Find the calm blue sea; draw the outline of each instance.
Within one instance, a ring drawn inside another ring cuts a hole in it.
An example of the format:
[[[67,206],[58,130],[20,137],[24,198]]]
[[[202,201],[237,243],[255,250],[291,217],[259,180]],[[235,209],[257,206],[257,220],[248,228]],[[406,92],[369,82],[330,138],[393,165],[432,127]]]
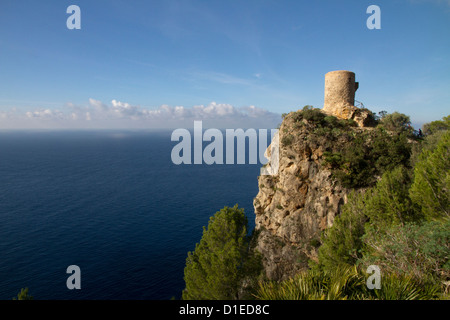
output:
[[[123,131],[69,132],[65,131],[41,132],[0,132],[0,299],[12,299],[23,287],[29,287],[30,293],[36,299],[162,299],[179,298],[184,287],[183,274],[187,252],[194,249],[202,234],[202,227],[207,224],[210,216],[223,207],[237,204],[245,209],[251,228],[255,225],[252,201],[258,191],[257,179],[261,165],[174,165],[171,160],[171,151],[176,142],[170,141],[170,131],[129,132]],[[81,290],[69,290],[66,286],[68,265],[78,265],[81,270]]]

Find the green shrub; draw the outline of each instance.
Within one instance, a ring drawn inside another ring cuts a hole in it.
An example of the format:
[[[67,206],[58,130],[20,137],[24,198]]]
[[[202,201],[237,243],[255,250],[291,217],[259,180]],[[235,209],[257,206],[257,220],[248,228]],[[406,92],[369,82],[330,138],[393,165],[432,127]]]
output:
[[[343,131],[340,129],[336,127],[335,127],[333,128],[332,128],[331,132],[332,136],[336,138],[343,134]]]
[[[318,128],[314,129],[313,134],[318,136],[321,137],[329,135],[331,133],[331,129],[326,127],[316,127]]]
[[[449,260],[450,254],[450,219],[443,222],[432,221],[421,224],[410,223],[403,226],[399,225],[394,225],[380,232],[371,227],[367,228],[367,232],[362,238],[365,245],[364,255],[359,262],[365,265],[375,264],[379,266],[387,272],[413,276],[419,282],[426,283],[431,279],[438,282],[450,279],[450,264]]]
[[[325,116],[323,120],[324,120],[325,123],[329,126],[333,127],[337,127],[339,124],[339,120],[334,116]]]
[[[425,216],[430,219],[450,216],[450,131],[447,131],[441,135],[436,147],[430,150],[424,150],[420,155],[414,169],[414,181],[411,187],[410,193],[411,197],[416,203],[420,205]]]
[[[347,145],[345,145],[341,153],[342,157],[340,164],[333,172],[333,176],[346,188],[358,188],[372,185],[376,180],[377,169],[374,163],[376,160],[371,154],[371,148],[366,142],[366,135],[358,135]]]
[[[33,298],[29,293],[29,289],[27,288],[22,288],[20,292],[18,293],[17,297],[14,297],[13,300],[33,300]]]
[[[399,166],[391,171],[385,172],[382,177],[372,189],[367,192],[363,213],[370,219],[370,224],[379,230],[384,229],[393,225],[402,225],[409,222],[420,221],[423,217],[418,208],[412,201],[409,196],[409,188],[411,184],[411,180],[407,170],[403,166]]]
[[[311,106],[305,106],[302,111],[303,120],[304,119],[315,124],[321,124],[326,116],[320,109],[314,108]]]
[[[311,239],[309,242],[310,246],[311,246],[315,248],[319,248],[321,245],[321,241],[318,239]]]
[[[342,157],[341,153],[334,153],[327,151],[323,153],[324,164],[326,165],[330,165],[333,168],[340,167],[342,163]]]
[[[428,135],[434,134],[440,131],[446,131],[450,129],[450,115],[448,115],[441,120],[433,121],[429,123],[423,125],[423,134]]]
[[[292,113],[292,118],[295,123],[300,123],[303,119],[303,115],[302,111],[297,111]]]
[[[373,188],[368,190],[364,193],[359,193],[353,192],[349,194],[347,203],[342,206],[342,211],[340,215],[336,217],[332,227],[326,230],[322,237],[322,245],[318,251],[320,267],[325,270],[332,270],[343,265],[354,265],[362,256],[361,250],[365,247],[362,239],[368,226],[380,232],[385,229],[393,225],[401,225],[408,222],[416,221],[420,221],[422,216],[409,197],[409,189],[410,181],[408,173],[404,167],[399,167],[394,170],[385,173],[380,181]]]
[[[352,119],[341,119],[339,122],[340,126],[346,128],[352,127],[356,127],[358,126],[357,122]]]
[[[348,197],[348,202],[342,208],[341,214],[335,218],[333,226],[327,229],[322,236],[322,245],[319,249],[318,253],[319,261],[319,267],[323,270],[330,272],[340,267],[354,265],[362,256],[360,252],[363,246],[361,238],[364,234],[365,230],[365,224],[368,220],[364,213],[365,202],[364,204],[365,197],[364,194],[352,192]]]
[[[291,145],[293,141],[293,136],[291,135],[284,135],[282,139],[281,140],[282,145],[286,147]]]
[[[381,125],[387,129],[388,130],[393,131],[398,133],[405,132],[412,135],[413,129],[411,126],[410,117],[404,114],[396,112],[393,112],[395,113],[385,115],[381,120]]]
[[[400,165],[407,166],[411,155],[411,146],[405,134],[392,135],[383,130],[379,129],[369,132],[359,133],[349,142],[344,145],[339,152],[340,158],[338,162],[334,154],[326,153],[324,160],[333,165],[333,175],[345,188],[357,188],[373,186],[377,180],[377,176],[381,176],[386,171],[388,171]]]

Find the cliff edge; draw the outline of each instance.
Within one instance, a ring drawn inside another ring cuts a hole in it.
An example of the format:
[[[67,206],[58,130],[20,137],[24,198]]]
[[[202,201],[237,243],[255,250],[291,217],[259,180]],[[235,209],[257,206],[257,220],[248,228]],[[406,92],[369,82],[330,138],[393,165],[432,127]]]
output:
[[[286,115],[279,129],[279,169],[277,175],[258,176],[259,192],[253,201],[256,217],[256,230],[258,234],[256,249],[262,254],[266,276],[273,280],[283,280],[291,277],[299,271],[308,268],[308,260],[317,260],[317,250],[320,244],[320,238],[322,231],[331,226],[341,207],[346,202],[350,189],[345,188],[333,177],[330,162],[323,156],[338,152],[351,142],[354,137],[363,131],[370,130],[374,123],[373,114],[368,110],[354,107],[354,94],[358,87],[354,73],[347,71],[333,71],[325,75],[325,103],[323,109],[315,109],[309,106]]]

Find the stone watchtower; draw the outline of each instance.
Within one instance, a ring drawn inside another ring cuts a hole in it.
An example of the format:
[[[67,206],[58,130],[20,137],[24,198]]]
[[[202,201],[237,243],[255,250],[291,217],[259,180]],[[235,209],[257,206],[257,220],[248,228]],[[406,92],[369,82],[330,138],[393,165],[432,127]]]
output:
[[[355,97],[355,93],[359,86],[358,82],[355,82],[355,73],[343,70],[335,71],[328,72],[325,76],[325,95],[323,112],[330,114],[342,119],[347,119],[351,118],[356,108],[354,105]]]
[[[360,127],[371,126],[373,123],[373,117],[370,111],[362,110],[354,106],[355,98],[355,93],[359,87],[359,83],[355,81],[355,73],[350,71],[340,70],[328,72],[325,76],[325,92],[323,112],[334,116],[341,119],[352,119],[356,121]]]

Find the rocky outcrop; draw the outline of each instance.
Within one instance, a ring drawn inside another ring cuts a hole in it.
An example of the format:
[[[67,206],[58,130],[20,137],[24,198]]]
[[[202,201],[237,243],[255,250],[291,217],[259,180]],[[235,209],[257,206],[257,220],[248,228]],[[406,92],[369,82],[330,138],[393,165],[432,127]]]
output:
[[[355,121],[358,125],[360,127],[373,127],[377,124],[376,123],[373,113],[370,110],[366,109],[360,109],[355,107],[355,109],[350,118],[351,119]]]
[[[348,190],[344,188],[333,178],[330,169],[323,165],[323,154],[326,150],[325,144],[313,133],[306,120],[295,121],[295,113],[290,113],[283,121],[279,130],[279,165],[278,174],[258,177],[259,191],[254,200],[254,206],[256,217],[256,229],[259,233],[257,244],[257,250],[263,255],[263,263],[266,274],[269,279],[280,280],[292,277],[300,270],[307,268],[309,259],[317,260],[317,249],[322,231],[331,226],[341,207],[347,200]],[[346,141],[338,141],[335,143],[346,143]]]
[[[256,229],[259,233],[256,249],[262,253],[266,275],[269,279],[280,280],[292,277],[300,270],[307,268],[309,260],[317,260],[317,251],[321,233],[332,225],[343,204],[347,202],[347,196],[350,190],[344,188],[334,179],[330,168],[323,164],[324,152],[339,152],[351,142],[351,137],[377,124],[370,110],[354,106],[355,93],[359,86],[355,79],[355,73],[345,70],[331,71],[325,75],[325,93],[324,106],[321,111],[308,109],[291,113],[285,117],[279,131],[279,166],[277,175],[263,175],[259,177],[259,191],[253,202],[256,215]],[[349,128],[343,135],[338,126],[334,128],[329,124],[343,122],[348,124],[353,122],[346,120],[353,120],[359,126]]]

